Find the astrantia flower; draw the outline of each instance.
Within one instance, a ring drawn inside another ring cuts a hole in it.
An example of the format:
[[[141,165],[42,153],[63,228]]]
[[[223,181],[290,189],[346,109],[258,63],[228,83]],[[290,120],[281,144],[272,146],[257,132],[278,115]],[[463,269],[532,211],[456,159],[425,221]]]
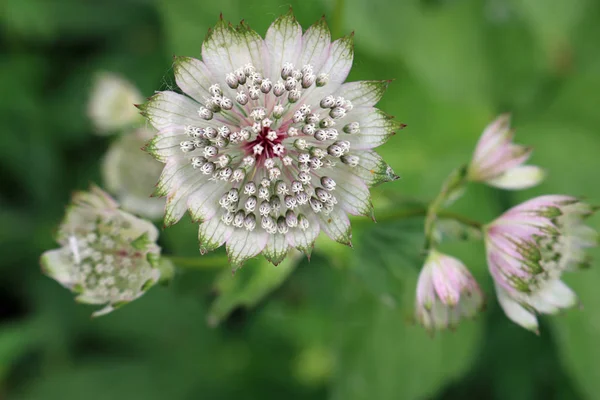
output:
[[[156,192],[167,197],[165,225],[178,222],[187,209],[195,220],[201,222],[199,234],[201,252],[213,250],[225,243],[232,264],[239,265],[245,260],[262,252],[273,263],[280,262],[292,246],[308,253],[321,230],[338,242],[349,244],[351,239],[350,223],[347,214],[372,215],[369,186],[398,178],[391,169],[372,149],[382,144],[401,126],[374,106],[383,94],[388,82],[375,81],[343,83],[350,70],[353,57],[352,36],[331,42],[330,33],[324,21],[320,21],[304,32],[291,13],[276,20],[268,30],[264,40],[245,24],[235,27],[221,20],[208,35],[202,49],[202,61],[185,57],[176,58],[174,68],[176,81],[183,94],[166,91],[153,96],[140,110],[160,132],[148,145],[148,151],[166,164]]]
[[[112,143],[103,161],[102,168],[103,179],[107,190],[115,194],[123,209],[147,218],[156,219],[162,215],[165,203],[164,199],[150,197],[154,189],[155,184],[162,170],[163,165],[141,150],[144,145],[154,134],[152,130],[145,128],[139,128],[132,131],[125,132],[119,139]]]
[[[461,319],[475,316],[483,307],[484,301],[483,295],[475,279],[461,261],[455,258],[441,253],[435,250],[431,250],[418,279],[416,303],[416,318],[428,330],[444,329],[448,327],[455,327]]]
[[[99,134],[109,134],[121,129],[126,128],[140,122],[140,118],[134,106],[144,100],[140,92],[135,86],[125,79],[116,74],[107,72],[102,72],[97,75],[94,82],[88,107],[88,114]]]
[[[536,185],[542,181],[545,175],[543,170],[536,166],[522,165],[530,156],[533,149],[512,143],[514,133],[510,128],[510,115],[502,115],[486,127],[476,147],[468,172],[468,178],[472,181],[484,182],[489,185],[500,188],[512,190],[529,188]]]
[[[575,305],[577,301],[576,295],[560,280],[563,272],[576,269],[589,263],[584,249],[598,245],[598,232],[583,224],[583,220],[594,211],[590,206],[572,197],[559,195],[550,195],[535,198],[513,208],[486,227],[486,242],[488,263],[491,274],[494,279],[499,301],[507,316],[516,323],[536,332],[538,327],[536,314],[554,314],[560,310]]]
[[[124,304],[136,299],[157,282],[160,276],[158,268],[160,249],[155,243],[158,237],[157,229],[150,222],[140,219],[118,209],[118,204],[99,188],[93,186],[89,192],[76,193],[58,232],[57,241],[63,247],[45,252],[41,258],[42,270],[65,287],[78,294],[76,300],[83,303],[103,305],[107,305],[92,315],[103,315]]]

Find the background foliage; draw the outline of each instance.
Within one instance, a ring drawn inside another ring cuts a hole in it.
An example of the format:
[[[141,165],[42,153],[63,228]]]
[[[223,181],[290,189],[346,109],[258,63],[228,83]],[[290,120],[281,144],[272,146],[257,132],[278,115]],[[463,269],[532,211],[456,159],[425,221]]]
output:
[[[112,138],[94,136],[84,111],[93,75],[98,69],[118,72],[130,79],[147,94],[172,86],[171,55],[199,56],[201,41],[220,13],[234,22],[243,18],[261,33],[290,6],[277,1],[125,0],[3,0],[0,4],[0,96],[0,254],[0,399],[228,399],[232,398],[343,399],[597,399],[600,392],[600,290],[600,269],[597,264],[590,270],[567,278],[586,308],[543,320],[540,338],[508,322],[495,302],[480,243],[452,243],[445,250],[464,259],[488,294],[488,310],[477,319],[465,323],[456,331],[430,336],[411,322],[415,281],[421,261],[420,219],[375,224],[358,222],[354,231],[354,250],[323,242],[321,252],[294,268],[249,264],[234,277],[215,268],[181,272],[169,288],[156,287],[141,299],[108,316],[90,321],[90,308],[73,303],[71,294],[39,273],[38,254],[54,246],[52,235],[72,191],[100,181],[99,161]],[[600,202],[598,174],[600,143],[600,54],[598,50],[600,2],[593,0],[424,0],[418,1],[308,0],[290,2],[304,28],[326,13],[335,38],[355,30],[356,55],[351,80],[396,78],[380,106],[409,126],[380,150],[403,179],[375,190],[379,209],[386,208],[386,199],[428,200],[452,168],[467,160],[482,128],[498,113],[512,111],[519,142],[535,146],[534,162],[548,169],[550,178],[541,186],[523,193],[509,194],[475,185],[454,208],[484,222],[532,195],[555,192],[587,196],[593,202]],[[166,253],[196,256],[196,227],[186,220],[162,233],[161,243]]]

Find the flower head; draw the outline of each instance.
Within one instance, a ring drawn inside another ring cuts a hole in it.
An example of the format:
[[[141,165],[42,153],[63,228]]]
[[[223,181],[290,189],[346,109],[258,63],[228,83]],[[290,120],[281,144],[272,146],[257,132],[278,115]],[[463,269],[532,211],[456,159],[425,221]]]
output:
[[[461,318],[472,317],[485,305],[483,295],[477,283],[471,274],[461,261],[453,257],[441,253],[435,250],[431,250],[424,266],[419,276],[417,287],[416,308],[416,318],[427,330],[436,330],[456,326]]]
[[[477,145],[469,167],[468,176],[471,181],[484,182],[492,186],[508,190],[524,189],[534,186],[541,182],[545,175],[543,170],[536,166],[522,165],[530,156],[533,149],[512,143],[514,133],[510,128],[510,115],[502,115],[486,127]]]
[[[144,100],[138,89],[128,81],[116,74],[107,72],[102,72],[97,75],[94,82],[90,99],[88,105],[88,114],[99,134],[110,134],[116,131],[140,123],[140,118],[134,106]]]
[[[518,324],[530,330],[537,331],[538,325],[536,315],[541,313],[552,314],[576,304],[577,299],[574,293],[560,280],[563,272],[576,269],[589,263],[584,249],[598,245],[598,233],[591,228],[583,224],[583,220],[594,211],[590,206],[572,197],[559,195],[549,195],[535,198],[511,209],[486,227],[486,245],[489,270],[494,280],[500,304],[509,318]]]
[[[147,218],[156,219],[162,215],[165,203],[164,199],[150,197],[154,189],[155,184],[162,170],[163,165],[144,152],[140,150],[153,135],[152,130],[145,128],[139,128],[125,133],[112,143],[102,162],[102,174],[107,190],[115,194],[123,209]]]
[[[76,300],[83,303],[105,305],[104,309],[94,312],[94,316],[103,315],[124,304],[136,299],[157,282],[160,276],[158,268],[160,249],[155,243],[158,237],[157,229],[150,223],[118,209],[117,203],[99,188],[93,186],[89,192],[76,193],[58,232],[57,239],[62,248],[45,252],[41,257],[42,268],[45,273],[65,287],[78,294]]]
[[[349,244],[351,239],[350,223],[347,214],[371,215],[372,209],[369,194],[369,186],[398,178],[389,167],[372,149],[382,144],[401,126],[374,106],[383,95],[387,82],[370,81],[344,83],[351,67],[353,56],[352,36],[333,41],[323,19],[304,32],[291,12],[276,20],[268,30],[264,39],[243,23],[237,28],[221,20],[208,34],[202,48],[202,60],[186,57],[176,57],[174,67],[176,83],[184,94],[167,91],[158,93],[141,107],[142,112],[160,132],[147,146],[148,151],[166,164],[157,187],[157,194],[167,196],[165,225],[178,222],[187,209],[195,220],[200,222],[199,238],[201,252],[211,251],[226,243],[231,263],[238,265],[262,252],[274,264],[282,260],[291,246],[309,253],[320,230],[338,242]]]

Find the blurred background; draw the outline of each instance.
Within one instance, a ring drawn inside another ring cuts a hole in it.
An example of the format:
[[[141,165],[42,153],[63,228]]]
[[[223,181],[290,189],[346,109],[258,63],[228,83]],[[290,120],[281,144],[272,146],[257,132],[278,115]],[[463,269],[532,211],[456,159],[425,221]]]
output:
[[[600,2],[593,0],[438,0],[386,1],[346,0],[264,1],[220,0],[2,0],[0,7],[0,255],[0,399],[48,400],[113,399],[357,399],[600,399],[600,265],[565,278],[580,296],[583,307],[556,317],[541,317],[541,337],[525,331],[505,318],[494,297],[481,242],[451,242],[443,249],[467,262],[487,294],[487,310],[473,321],[466,321],[455,331],[431,336],[411,322],[415,282],[421,262],[421,219],[374,224],[356,220],[352,250],[332,243],[299,264],[287,279],[257,260],[232,277],[226,265],[180,271],[169,287],[155,287],[140,299],[107,316],[92,320],[90,307],[75,304],[70,293],[39,272],[38,257],[45,250],[56,247],[52,237],[73,190],[87,188],[90,182],[102,183],[100,161],[115,137],[97,136],[85,112],[95,73],[112,70],[134,83],[145,96],[173,86],[172,54],[199,57],[202,39],[221,13],[234,23],[244,19],[262,35],[274,18],[292,6],[304,29],[325,14],[335,38],[355,31],[356,55],[350,79],[395,79],[379,106],[409,126],[379,150],[403,179],[375,189],[376,213],[398,199],[421,202],[433,198],[449,171],[468,160],[481,130],[499,113],[511,111],[518,142],[535,147],[532,163],[546,167],[550,175],[542,186],[519,193],[507,193],[475,185],[453,209],[485,223],[507,208],[534,195],[553,192],[579,195],[599,204],[600,105]],[[197,256],[197,227],[186,219],[161,233],[160,243],[165,254]],[[209,328],[207,319],[220,324]],[[600,229],[598,217],[591,224]]]

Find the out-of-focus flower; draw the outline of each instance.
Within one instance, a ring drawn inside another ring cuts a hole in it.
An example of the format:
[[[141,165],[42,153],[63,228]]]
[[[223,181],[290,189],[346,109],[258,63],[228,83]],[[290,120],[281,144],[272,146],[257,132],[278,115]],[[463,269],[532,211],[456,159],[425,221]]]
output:
[[[103,72],[97,74],[94,81],[90,99],[88,105],[88,115],[95,127],[98,134],[106,135],[114,133],[119,130],[132,126],[143,121],[136,110],[135,105],[143,101],[143,97],[137,88],[127,80],[114,73]]]
[[[186,95],[168,91],[158,93],[139,109],[159,132],[146,149],[166,165],[159,182],[157,193],[167,197],[165,225],[176,223],[187,210],[200,225],[199,236],[201,253],[213,250],[226,243],[231,263],[235,266],[261,253],[274,264],[280,263],[291,246],[309,253],[320,230],[339,243],[350,244],[351,232],[348,215],[372,215],[369,186],[397,179],[393,171],[372,149],[382,144],[402,125],[374,106],[382,97],[388,82],[382,81],[344,82],[351,68],[353,57],[352,36],[333,41],[323,19],[304,32],[291,12],[276,20],[268,30],[264,40],[244,23],[236,28],[222,20],[209,33],[202,49],[202,60],[186,57],[176,58],[174,66],[176,83]]]
[[[416,318],[427,330],[437,330],[456,326],[462,318],[474,317],[484,306],[484,297],[475,279],[461,261],[455,258],[441,253],[435,250],[431,250],[418,279],[416,301]]]
[[[94,312],[93,316],[103,315],[110,312],[114,309],[136,299],[157,282],[160,276],[159,265],[160,248],[155,244],[159,233],[153,224],[120,210],[117,203],[107,194],[97,187],[92,187],[89,192],[76,193],[58,232],[57,239],[62,248],[45,252],[41,257],[42,269],[46,274],[77,294],[76,300],[82,303],[102,305],[106,305],[103,309]]]
[[[533,149],[512,143],[514,132],[510,128],[510,115],[502,115],[486,127],[476,147],[468,172],[468,178],[472,181],[482,182],[495,187],[512,190],[525,189],[539,184],[545,177],[544,170],[536,166],[522,165],[530,156]]]
[[[550,195],[534,198],[511,209],[486,227],[486,244],[489,269],[494,280],[500,304],[509,318],[518,324],[532,331],[537,331],[538,326],[536,314],[554,314],[577,303],[577,298],[573,291],[561,281],[561,276],[564,271],[575,270],[590,263],[584,249],[598,245],[598,235],[596,231],[583,224],[584,219],[593,213],[592,207],[570,196],[556,195]]]
[[[140,128],[133,131],[125,133],[112,143],[103,161],[102,168],[103,179],[108,191],[116,195],[122,209],[150,219],[156,219],[163,215],[165,203],[164,199],[150,197],[154,189],[155,184],[164,166],[141,149],[154,134],[150,129]]]

